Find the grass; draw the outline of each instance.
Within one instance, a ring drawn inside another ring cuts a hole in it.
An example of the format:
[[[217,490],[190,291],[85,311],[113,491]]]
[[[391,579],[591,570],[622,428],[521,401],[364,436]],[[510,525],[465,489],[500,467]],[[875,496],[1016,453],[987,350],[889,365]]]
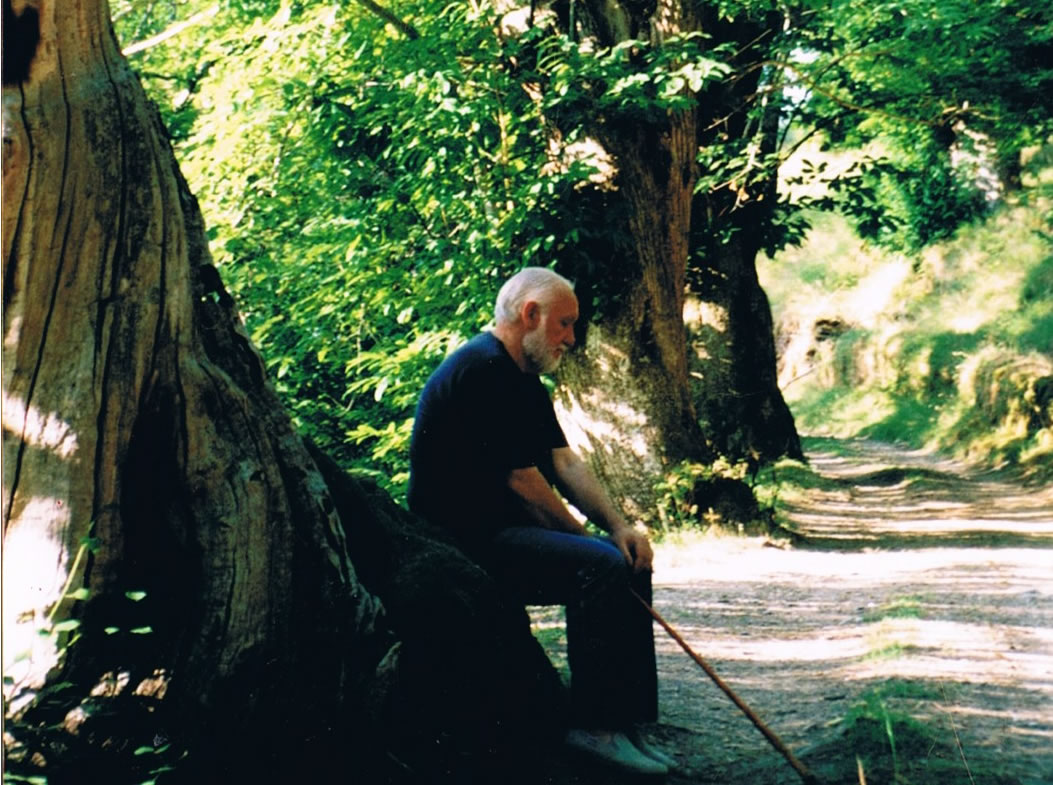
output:
[[[923,614],[922,609],[923,598],[915,595],[911,595],[894,599],[873,610],[869,610],[864,613],[863,620],[867,622],[879,621],[883,619],[922,618]]]
[[[838,732],[829,754],[836,754],[844,781],[865,781],[869,783],[920,783],[971,782],[974,775],[961,748],[954,722],[946,707],[946,690],[942,683],[889,678],[873,684],[861,692],[836,725]],[[901,639],[909,630],[911,621],[923,618],[925,598],[917,595],[905,595],[893,598],[864,614],[863,619],[871,628],[868,638],[872,646],[862,659],[868,661],[895,660],[918,652],[918,647]],[[986,782],[1002,782],[995,777]],[[984,771],[988,777],[995,772]]]
[[[868,782],[888,782],[902,778],[904,769],[908,762],[922,757],[932,750],[939,740],[939,733],[929,725],[896,708],[894,704],[904,700],[917,701],[931,700],[935,693],[927,686],[903,680],[891,679],[871,687],[862,693],[840,722],[841,739],[853,753],[858,765],[866,774]]]

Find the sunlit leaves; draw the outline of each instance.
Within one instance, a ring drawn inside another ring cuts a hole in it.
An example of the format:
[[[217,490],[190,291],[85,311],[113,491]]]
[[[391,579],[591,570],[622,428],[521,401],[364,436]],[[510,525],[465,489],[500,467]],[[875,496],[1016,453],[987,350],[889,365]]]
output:
[[[988,179],[1012,169],[1023,146],[1045,139],[1053,129],[1053,6],[1021,0],[841,0],[832,3],[804,0],[785,37],[796,45],[785,51],[785,66],[803,97],[795,101],[788,119],[799,137],[819,130],[830,144],[852,150],[875,142],[887,155],[883,163],[864,177],[848,177],[839,196],[840,208],[856,217],[862,234],[902,247],[916,247],[948,234],[983,208],[983,199],[975,185],[986,166]]]
[[[633,39],[604,50],[539,23],[516,38],[497,35],[499,12],[488,3],[417,2],[390,7],[421,34],[414,39],[356,4],[224,0],[206,25],[196,25],[132,57],[173,133],[182,167],[204,210],[212,251],[276,382],[303,428],[341,461],[401,480],[413,401],[428,373],[451,346],[488,322],[493,294],[503,277],[523,263],[567,262],[597,240],[596,205],[582,198],[582,186],[604,166],[580,127],[598,116],[632,125],[689,109],[706,117],[700,132],[698,199],[707,201],[691,237],[696,251],[746,228],[759,244],[771,246],[801,238],[804,223],[768,193],[784,151],[772,142],[773,128],[783,140],[819,131],[835,144],[887,138],[888,161],[843,178],[828,201],[855,213],[865,234],[882,239],[902,225],[923,238],[961,218],[959,194],[917,131],[963,122],[993,138],[1002,153],[1048,132],[1050,10],[1025,0],[799,1],[784,9],[786,24],[769,25],[775,4],[762,0],[705,4],[718,24],[653,45]],[[177,4],[114,3],[121,40],[142,42],[211,6],[196,0]],[[621,223],[607,214],[609,234]]]
[[[1025,126],[1050,126],[1050,89],[1053,85],[1053,7],[1024,0],[901,0],[875,3],[862,0],[843,0],[835,3],[809,3],[816,11],[798,31],[803,47],[821,54],[804,68],[814,85],[862,110],[859,116],[892,131],[919,124],[934,126],[960,121],[994,137],[1009,150]]]
[[[178,153],[210,228],[213,253],[276,382],[300,424],[327,449],[348,463],[386,468],[397,486],[405,463],[406,426],[422,383],[449,344],[473,333],[489,320],[496,283],[525,261],[537,263],[558,250],[558,242],[535,243],[547,209],[588,173],[583,165],[546,168],[551,155],[537,106],[508,67],[508,54],[494,33],[494,12],[485,6],[417,6],[412,21],[423,33],[419,40],[408,40],[359,7],[282,5],[274,13],[241,19],[206,41],[192,59],[209,62],[207,78],[194,86],[194,123]]]
[[[592,112],[613,111],[622,117],[689,108],[706,83],[726,76],[732,69],[720,59],[731,52],[727,46],[708,46],[704,34],[695,32],[671,37],[658,46],[637,40],[622,41],[609,49],[597,52],[589,43],[583,44],[561,36],[550,36],[539,40],[538,70],[546,88],[546,108],[550,111],[558,109],[579,109],[586,104]]]

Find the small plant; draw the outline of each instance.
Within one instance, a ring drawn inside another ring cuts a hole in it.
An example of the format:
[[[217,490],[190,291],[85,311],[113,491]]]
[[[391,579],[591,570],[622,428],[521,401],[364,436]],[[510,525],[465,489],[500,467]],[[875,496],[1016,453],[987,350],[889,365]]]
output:
[[[97,676],[94,684],[50,678],[41,686],[30,684],[30,675],[20,681],[5,673],[5,758],[4,783],[29,783],[46,785],[50,777],[67,782],[70,770],[104,772],[109,782],[133,785],[153,785],[161,774],[173,771],[188,754],[147,718],[157,718],[155,696],[163,693],[167,675],[158,669],[137,684],[129,670],[115,669]],[[39,623],[38,636],[48,643],[43,654],[58,664],[53,674],[65,665],[73,648],[83,640],[114,639],[125,649],[154,632],[152,627],[141,622],[105,624],[74,618],[55,621],[68,602],[89,602],[94,599],[88,588],[71,589],[80,561],[99,545],[91,535],[83,540],[60,598]],[[137,605],[147,598],[147,592],[135,588],[115,595],[119,605]],[[42,654],[34,648],[14,661],[33,660]]]
[[[902,597],[896,598],[876,608],[865,611],[863,615],[863,621],[868,622],[878,621],[888,618],[923,618],[922,604],[923,598],[915,595],[909,595]]]
[[[920,684],[892,679],[877,685],[863,692],[840,722],[842,732],[859,764],[860,769],[866,772],[873,781],[898,781],[902,779],[904,766],[912,758],[922,756],[936,744],[938,736],[934,729],[905,712],[892,707],[894,702],[907,699],[929,700],[935,697],[930,689]]]
[[[731,463],[722,457],[710,465],[685,461],[666,474],[655,486],[658,496],[656,507],[660,533],[689,528],[707,529],[730,520],[741,521],[758,517],[759,512],[754,497],[745,482],[749,468],[746,462]]]

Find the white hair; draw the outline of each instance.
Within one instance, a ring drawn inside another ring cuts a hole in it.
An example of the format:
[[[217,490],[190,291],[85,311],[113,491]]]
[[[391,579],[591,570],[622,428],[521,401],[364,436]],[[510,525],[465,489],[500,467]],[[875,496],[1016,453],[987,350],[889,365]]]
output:
[[[573,291],[573,285],[569,280],[548,268],[540,267],[525,267],[507,280],[501,288],[497,296],[495,306],[495,323],[499,325],[518,321],[522,306],[531,299],[547,303],[550,295],[558,290]]]

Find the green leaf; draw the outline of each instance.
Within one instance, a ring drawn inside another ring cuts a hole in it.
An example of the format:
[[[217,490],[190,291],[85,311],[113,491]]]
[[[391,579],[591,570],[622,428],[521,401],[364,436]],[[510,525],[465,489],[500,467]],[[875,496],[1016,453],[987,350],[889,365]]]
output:
[[[144,599],[147,595],[146,591],[136,590],[131,590],[124,593],[126,597],[130,600],[134,602],[138,602]]]

